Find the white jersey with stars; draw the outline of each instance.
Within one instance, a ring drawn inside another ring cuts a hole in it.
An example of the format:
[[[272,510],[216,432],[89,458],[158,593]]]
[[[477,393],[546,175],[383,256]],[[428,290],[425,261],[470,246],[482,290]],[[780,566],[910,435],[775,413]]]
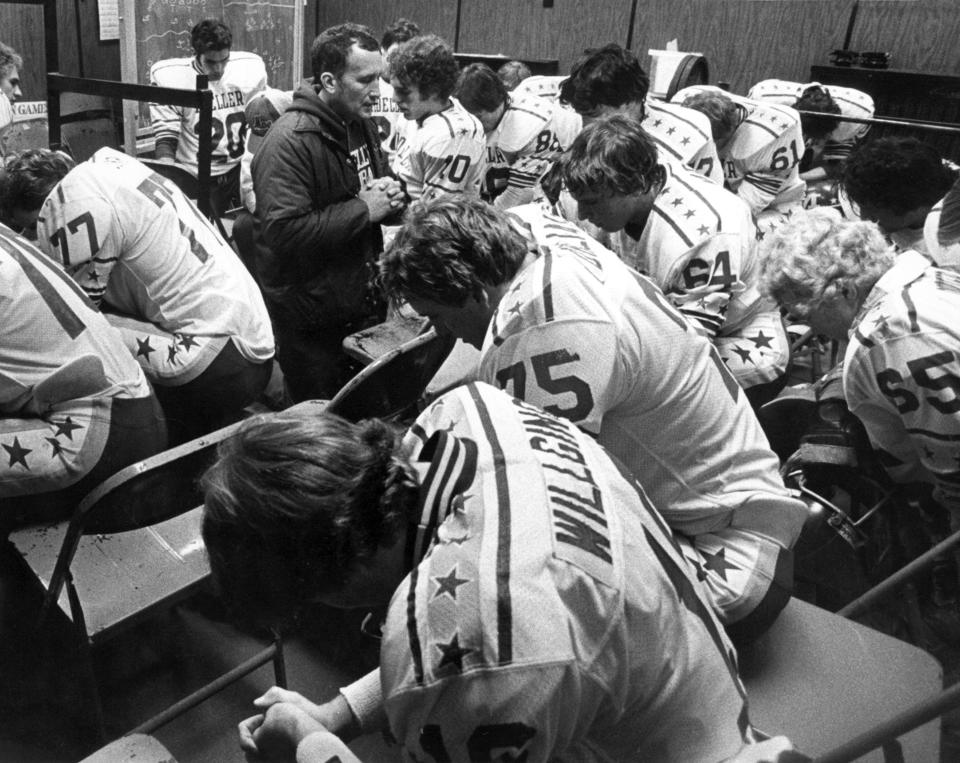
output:
[[[851,410],[863,423],[869,437],[891,477],[899,482],[926,481],[935,484],[935,497],[960,520],[960,334],[956,321],[960,311],[960,274],[934,267],[919,253],[910,251],[899,254],[894,266],[885,273],[870,292],[854,324],[845,356],[843,374],[844,395]]]
[[[156,324],[166,332],[192,336],[231,336],[242,356],[256,363],[271,358],[274,350],[271,324],[259,288],[237,255],[190,200],[170,181],[158,175],[134,158],[105,147],[75,168],[50,192],[41,209],[38,224],[38,242],[43,251],[61,263],[95,303],[105,302],[118,312]]]
[[[645,116],[641,125],[656,143],[662,158],[688,167],[719,184],[724,183],[724,174],[712,136],[709,119],[702,113],[679,105],[648,98],[645,103]]]
[[[772,103],[755,101],[707,85],[696,85],[681,90],[670,100],[680,104],[689,96],[706,91],[717,91],[729,98],[741,108],[743,119],[727,143],[718,152],[723,165],[726,185],[746,202],[756,216],[768,209],[779,213],[801,208],[806,185],[799,175],[799,164],[804,152],[804,143],[798,113],[792,108]]]
[[[792,107],[805,91],[812,87],[819,87],[828,92],[839,108],[841,117],[872,118],[874,114],[874,102],[871,96],[860,90],[833,85],[822,85],[816,82],[802,83],[773,79],[768,79],[755,84],[747,94],[748,98],[758,101],[766,101]],[[820,156],[824,160],[841,161],[848,157],[856,143],[864,137],[870,129],[870,125],[853,122],[840,122],[838,126],[827,135]]]
[[[421,481],[421,517],[412,552],[415,567],[390,601],[381,652],[381,676],[390,730],[410,759],[489,760],[495,754],[536,763],[560,760],[595,761],[620,760],[703,761],[727,757],[752,736],[732,648],[657,512],[633,480],[620,470],[591,438],[572,425],[483,384],[470,384],[443,396],[418,418],[404,440]]]
[[[770,585],[778,549],[791,549],[803,524],[806,508],[789,494],[778,474],[778,463],[744,395],[706,337],[675,309],[652,281],[634,271],[580,229],[532,204],[511,210],[541,254],[520,273],[498,306],[481,350],[480,379],[497,384],[518,397],[571,420],[595,436],[634,473],[675,531],[687,537],[700,557],[692,553],[691,560],[704,568],[713,601],[729,622],[751,613]]]
[[[265,89],[267,85],[267,75],[263,60],[256,54],[232,50],[223,75],[219,80],[208,82],[213,95],[211,175],[220,175],[238,165],[243,156],[246,133],[244,107],[253,95]],[[150,114],[155,130],[155,139],[172,138],[177,139],[176,161],[197,174],[198,150],[199,144],[197,133],[199,110],[193,108],[155,104],[150,104]],[[161,60],[152,66],[150,72],[150,83],[157,86],[192,90],[196,88],[196,76],[203,73],[193,58]]]
[[[452,98],[450,107],[438,113],[429,115],[420,123],[409,121],[398,135],[398,142],[392,165],[395,172],[406,183],[406,190],[411,199],[427,201],[438,197],[461,194],[471,196],[478,196],[485,168],[485,146],[483,128],[479,120],[463,108],[457,99]]]

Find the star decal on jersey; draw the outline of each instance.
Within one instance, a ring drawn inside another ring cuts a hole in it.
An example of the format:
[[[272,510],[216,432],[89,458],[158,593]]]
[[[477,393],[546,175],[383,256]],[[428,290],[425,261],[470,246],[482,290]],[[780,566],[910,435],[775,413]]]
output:
[[[64,435],[68,439],[72,441],[72,435],[73,431],[83,428],[81,425],[74,424],[70,416],[67,416],[64,421],[56,424],[57,426],[56,436]]]
[[[458,587],[469,582],[469,579],[462,579],[457,577],[457,568],[455,564],[447,575],[441,577],[433,576],[438,585],[433,597],[433,599],[445,594],[456,600]]]
[[[663,120],[661,119],[656,119],[653,124],[654,127],[660,127],[662,124]]]
[[[746,364],[748,361],[756,365],[751,356],[751,350],[749,349],[740,347],[739,345],[735,345],[732,349],[732,352],[740,357],[742,363]]]
[[[461,673],[463,669],[462,661],[464,656],[475,650],[468,648],[462,648],[459,646],[458,635],[456,632],[451,641],[447,644],[439,643],[435,645],[441,652],[443,656],[438,667],[439,671],[448,665],[452,665]]]
[[[682,146],[686,146],[691,142],[689,141],[691,140],[689,136],[686,137],[685,137],[680,141]]]
[[[765,237],[765,233],[758,227],[757,229],[757,233],[756,237],[758,241],[762,241]]]
[[[703,223],[698,229],[698,233],[701,235],[709,235],[711,228]]]
[[[26,460],[27,454],[31,453],[32,449],[23,448],[20,444],[18,437],[15,437],[12,446],[2,442],[2,447],[6,450],[9,456],[9,461],[8,466],[11,467],[18,463],[28,470],[30,468]]]
[[[52,451],[51,454],[51,458],[54,458],[62,453],[63,448],[60,442],[55,438],[44,438],[51,446]]]
[[[761,329],[756,337],[745,337],[754,343],[757,348],[767,348],[772,349],[771,340],[772,342],[773,337],[767,337]]]
[[[189,351],[190,347],[199,346],[199,345],[195,338],[189,335],[179,335],[178,342],[182,348],[183,347],[185,351]]]
[[[725,548],[721,548],[717,553],[712,555],[702,551],[700,552],[705,561],[704,567],[707,570],[715,572],[725,581],[727,580],[726,571],[732,569],[738,569],[737,566],[726,561],[725,556]]]
[[[684,218],[689,219],[695,216],[696,214],[695,210],[689,209],[684,213]]]
[[[671,136],[675,133],[677,128],[674,126],[670,126],[666,131],[667,135]]]
[[[671,202],[674,207],[680,206],[684,203],[682,199],[678,197]]]
[[[157,351],[150,344],[149,337],[143,339],[137,338],[138,349],[136,353],[136,357],[145,357],[148,361],[150,353]]]
[[[97,283],[99,283],[100,275],[97,271],[92,269],[88,272],[87,276],[90,281]]]
[[[175,360],[178,353],[178,349],[175,341],[170,344],[168,351],[168,362],[173,363]]]
[[[931,449],[927,446],[923,446],[924,453],[927,458],[932,460],[935,458],[936,452]]]
[[[701,297],[696,303],[698,307],[702,310],[705,310],[707,307],[707,301],[705,297]]]

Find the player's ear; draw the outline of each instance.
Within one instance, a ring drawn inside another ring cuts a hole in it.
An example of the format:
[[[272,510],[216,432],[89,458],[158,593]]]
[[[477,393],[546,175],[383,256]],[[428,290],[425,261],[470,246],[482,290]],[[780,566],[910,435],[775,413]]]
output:
[[[319,85],[328,92],[332,93],[336,92],[339,86],[339,82],[336,76],[330,72],[323,72],[320,76]]]

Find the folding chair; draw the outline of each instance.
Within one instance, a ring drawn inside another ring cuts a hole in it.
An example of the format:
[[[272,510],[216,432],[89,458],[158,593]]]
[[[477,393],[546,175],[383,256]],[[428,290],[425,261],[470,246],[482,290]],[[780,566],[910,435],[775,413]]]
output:
[[[209,580],[209,568],[200,533],[202,498],[196,481],[214,457],[216,446],[236,432],[239,422],[126,467],[94,489],[81,501],[70,521],[14,530],[7,539],[43,589],[43,599],[38,627],[44,627],[58,611],[69,621],[78,650],[82,682],[92,722],[103,742],[106,738],[103,710],[92,658],[93,649],[134,625],[194,594]],[[282,644],[276,633],[272,645],[134,730],[148,732],[195,706],[239,678],[272,660],[277,685],[286,685]]]
[[[439,336],[431,329],[412,338],[377,358],[364,368],[340,390],[330,402],[327,410],[351,420],[376,417],[405,422],[413,419],[420,410],[424,391],[452,349],[455,339]]]

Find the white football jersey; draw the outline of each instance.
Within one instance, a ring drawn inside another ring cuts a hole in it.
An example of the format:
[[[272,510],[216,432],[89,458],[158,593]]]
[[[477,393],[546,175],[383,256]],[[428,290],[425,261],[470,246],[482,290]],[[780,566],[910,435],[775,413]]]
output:
[[[419,417],[404,440],[421,479],[421,520],[412,551],[415,567],[391,599],[381,650],[381,678],[390,730],[409,759],[458,760],[595,761],[626,760],[688,761],[725,759],[751,738],[744,691],[737,676],[733,650],[664,524],[637,484],[618,468],[592,439],[571,424],[482,384],[467,384],[439,399]]]
[[[571,144],[581,128],[581,118],[571,110],[561,107],[558,103],[535,97],[519,98],[512,94],[499,124],[486,136],[487,168],[484,184],[484,196],[492,200],[498,208],[505,209],[531,202],[540,195],[538,184],[555,159]]]
[[[642,122],[643,128],[657,144],[661,159],[688,166],[696,172],[720,184],[724,182],[724,174],[712,136],[709,119],[702,113],[679,105],[648,98],[645,102],[645,116]]]
[[[792,107],[808,88],[816,86],[826,90],[840,109],[840,116],[860,118],[872,118],[874,114],[874,102],[871,96],[860,90],[833,85],[822,85],[818,83],[802,83],[773,79],[768,79],[755,84],[747,94],[748,98],[758,101],[768,101]],[[819,157],[824,160],[845,160],[850,154],[856,142],[862,139],[870,129],[870,125],[853,122],[840,122],[838,126],[828,134]]]
[[[920,250],[922,254],[927,254],[938,267],[960,272],[960,241],[955,241],[945,246],[939,242],[939,230],[944,200],[940,200],[929,212],[924,223],[923,234],[924,245]]]
[[[232,50],[222,78],[208,83],[213,95],[211,175],[223,174],[238,165],[243,155],[246,133],[244,106],[251,97],[267,87],[267,75],[263,60],[256,54]],[[197,133],[199,110],[191,108],[156,104],[150,104],[150,114],[155,130],[155,139],[177,138],[176,161],[197,173],[198,138]],[[195,58],[158,60],[150,69],[150,83],[157,86],[194,90],[196,86],[196,76],[203,73]]]
[[[696,85],[681,90],[670,100],[680,104],[688,97],[697,93],[712,90],[722,93],[743,109],[743,119],[733,135],[718,153],[722,162],[727,186],[747,202],[755,216],[768,209],[783,212],[801,209],[806,183],[799,177],[799,164],[804,152],[804,143],[798,113],[792,108],[772,103],[755,101],[707,85]]]
[[[396,126],[409,122],[400,112],[399,108],[393,99],[393,89],[389,81],[380,78],[379,83],[379,96],[376,104],[371,110],[371,117],[376,124],[382,143],[382,147],[389,160],[392,161],[397,149],[399,138]]]
[[[232,336],[243,357],[257,363],[273,356],[274,343],[270,321],[259,288],[237,255],[190,200],[170,181],[158,175],[134,158],[106,147],[72,170],[50,193],[41,208],[38,224],[38,242],[42,250],[62,264],[96,304],[103,300],[117,311],[156,324],[166,332],[195,336]]]
[[[152,392],[143,372],[116,332],[73,280],[58,265],[42,254],[31,244],[0,223],[0,455],[0,497],[60,489],[76,482],[99,461],[108,437],[110,420],[110,398],[147,398]],[[35,394],[41,382],[83,356],[92,356],[101,362],[106,385],[94,395],[58,400],[38,400]],[[30,419],[36,420],[36,426],[23,425]]]
[[[464,109],[457,99],[451,98],[451,106],[443,111],[427,116],[421,123],[409,122],[400,136],[392,166],[397,175],[405,182],[407,194],[414,200],[421,199],[425,201],[439,197],[457,194],[478,196],[485,168],[485,147],[483,127],[477,118]]]
[[[540,97],[551,101],[558,99],[561,85],[567,76],[532,75],[521,81],[511,92],[513,98],[520,100],[530,97]]]
[[[895,264],[871,290],[854,324],[845,355],[843,374],[844,394],[850,409],[861,421],[890,476],[899,482],[924,481],[935,483],[937,499],[954,513],[960,511],[960,331],[956,320],[960,312],[960,274],[933,267],[921,254],[907,251],[899,255]]]
[[[774,572],[769,564],[780,548],[790,549],[798,536],[806,513],[803,504],[790,496],[778,474],[779,465],[743,393],[708,340],[679,313],[652,281],[627,267],[614,254],[572,224],[531,205],[512,209],[542,254],[521,272],[499,304],[481,350],[480,378],[582,426],[629,467],[675,531],[690,538],[696,549],[740,560],[718,573],[710,559],[691,560],[706,567],[713,602],[730,622],[751,612],[768,588]]]

